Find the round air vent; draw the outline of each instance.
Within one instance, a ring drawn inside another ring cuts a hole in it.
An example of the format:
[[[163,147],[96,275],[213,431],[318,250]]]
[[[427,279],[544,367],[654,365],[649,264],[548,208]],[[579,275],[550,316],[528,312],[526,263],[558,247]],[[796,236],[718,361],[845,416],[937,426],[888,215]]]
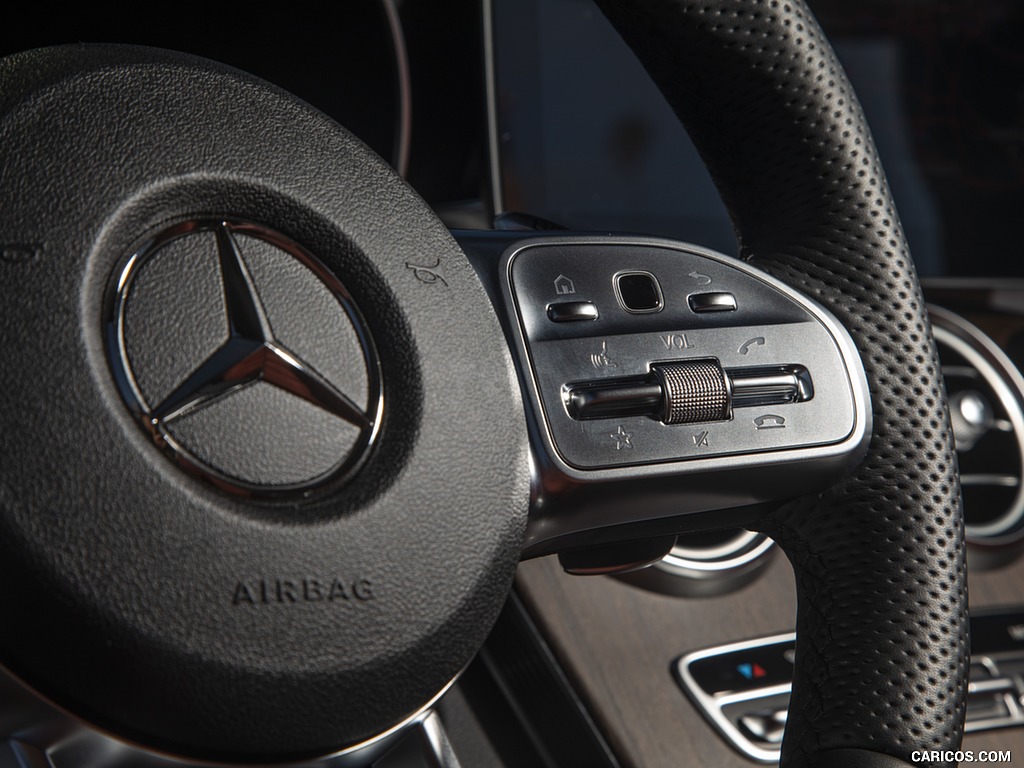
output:
[[[985,334],[966,320],[942,308],[929,306],[930,313],[949,401],[963,488],[967,539],[973,546],[972,566],[993,567],[1019,553],[1019,547],[1010,547],[1024,539],[1024,378],[1004,352]]]
[[[719,595],[738,589],[755,579],[768,563],[774,550],[774,542],[764,534],[739,529],[682,535],[672,550],[665,558],[642,570],[621,574],[615,577],[637,586],[659,592],[687,597],[699,597]]]
[[[1006,354],[982,331],[958,315],[939,307],[929,307],[949,401],[962,481],[971,564],[975,568],[995,568],[1020,554],[1024,535],[1024,378]],[[665,593],[691,597],[722,594],[740,588],[754,579],[768,563],[774,543],[764,535],[738,530],[681,536],[670,554],[647,569],[615,576],[634,585]]]

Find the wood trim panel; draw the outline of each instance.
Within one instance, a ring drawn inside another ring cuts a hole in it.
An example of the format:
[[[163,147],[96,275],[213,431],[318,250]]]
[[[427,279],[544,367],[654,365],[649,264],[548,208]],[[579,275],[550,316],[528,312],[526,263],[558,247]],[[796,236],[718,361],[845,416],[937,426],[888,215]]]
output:
[[[564,574],[554,557],[521,563],[517,578],[518,591],[624,767],[653,768],[684,765],[720,768],[748,768],[755,765],[728,746],[703,718],[679,688],[669,668],[682,653],[699,648],[792,630],[796,608],[792,569],[783,557],[778,555],[757,581],[730,595],[707,598],[680,598],[653,593],[607,577],[577,577]],[[1024,604],[1024,558],[999,570],[972,572],[969,581],[972,607]],[[1024,756],[1024,728],[967,736],[964,748],[1009,750]]]

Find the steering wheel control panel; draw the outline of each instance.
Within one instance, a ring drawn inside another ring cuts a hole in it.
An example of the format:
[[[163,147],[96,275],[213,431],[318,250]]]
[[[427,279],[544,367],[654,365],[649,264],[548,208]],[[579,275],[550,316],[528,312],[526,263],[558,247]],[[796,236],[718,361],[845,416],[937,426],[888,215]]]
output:
[[[839,443],[850,436],[856,425],[852,378],[834,333],[805,300],[739,261],[691,247],[603,242],[586,243],[577,239],[561,243],[529,244],[515,251],[508,260],[507,275],[541,416],[556,456],[573,469],[589,470],[766,452]]]
[[[695,651],[676,660],[674,670],[679,684],[703,714],[731,746],[754,761],[762,763],[778,763],[785,725],[795,658],[795,634],[789,633]],[[974,613],[971,617],[972,654],[965,731],[969,733],[993,729],[1024,726],[1024,607]]]
[[[684,243],[647,238],[566,235],[557,237],[533,236],[504,242],[496,270],[480,267],[495,246],[476,237],[459,238],[482,278],[507,309],[506,326],[527,404],[535,462],[534,510],[525,552],[530,556],[546,552],[533,542],[621,524],[623,501],[634,511],[632,523],[698,512],[749,507],[819,490],[837,479],[860,460],[870,436],[870,403],[864,372],[853,342],[835,317],[802,294],[740,260]],[[579,545],[595,545],[593,537]]]

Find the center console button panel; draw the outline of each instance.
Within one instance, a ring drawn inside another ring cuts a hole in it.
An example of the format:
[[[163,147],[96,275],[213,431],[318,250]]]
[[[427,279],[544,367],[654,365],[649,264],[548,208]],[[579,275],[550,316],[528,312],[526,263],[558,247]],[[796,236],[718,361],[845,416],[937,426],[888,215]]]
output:
[[[789,699],[795,656],[795,635],[790,633],[730,644],[689,653],[677,660],[673,666],[678,683],[708,720],[733,747],[753,761],[766,764],[778,762]],[[974,612],[971,617],[972,656],[968,689],[966,733],[1024,725],[1024,607]]]

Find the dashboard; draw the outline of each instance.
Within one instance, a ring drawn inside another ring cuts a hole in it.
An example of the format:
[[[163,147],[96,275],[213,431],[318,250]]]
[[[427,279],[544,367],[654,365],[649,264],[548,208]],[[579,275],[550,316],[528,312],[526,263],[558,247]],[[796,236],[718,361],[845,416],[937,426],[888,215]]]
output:
[[[587,0],[456,0],[441,11],[422,3],[365,0],[344,5],[345,24],[327,24],[286,11],[202,20],[165,17],[144,9],[114,19],[91,13],[6,29],[3,53],[71,41],[131,42],[188,51],[248,70],[299,96],[344,125],[396,168],[452,230],[489,230],[506,241],[567,231],[643,233],[679,239],[735,255],[730,219],[689,139],[638,63]],[[1024,60],[1016,45],[1024,29],[1024,10],[1011,0],[976,3],[811,1],[860,94],[905,223],[935,327],[964,485],[974,638],[966,749],[1024,752],[1024,376],[1024,263],[1014,225],[1024,202]],[[513,592],[485,646],[436,706],[456,761],[442,765],[518,767],[700,765],[733,768],[776,761],[787,694],[785,657],[797,610],[792,567],[766,536],[739,530],[681,537],[665,559],[645,570],[614,575],[570,576],[554,555],[521,562]],[[687,669],[720,652],[726,681],[700,683]],[[54,768],[75,768],[84,752],[58,744],[48,755]],[[10,688],[0,706],[0,724],[19,721],[20,694]],[[419,748],[405,747],[379,765],[424,765]],[[7,765],[22,765],[26,755],[11,747]]]

